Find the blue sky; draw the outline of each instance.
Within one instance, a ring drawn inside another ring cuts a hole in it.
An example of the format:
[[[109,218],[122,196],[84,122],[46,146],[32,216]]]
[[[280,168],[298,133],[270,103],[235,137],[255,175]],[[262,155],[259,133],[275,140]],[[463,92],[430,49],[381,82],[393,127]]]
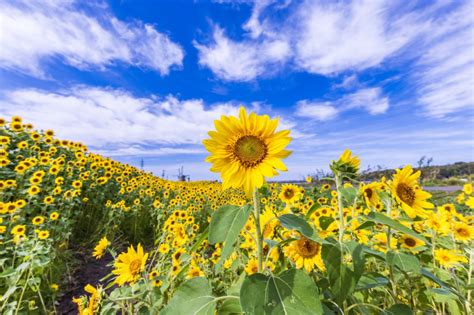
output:
[[[240,104],[259,113],[280,117],[281,128],[291,128],[294,139],[290,146],[294,153],[286,161],[289,170],[278,179],[298,179],[318,169],[323,169],[347,147],[362,157],[363,168],[370,166],[396,167],[409,163],[413,164],[423,155],[433,157],[435,164],[474,160],[474,4],[470,1],[287,1],[266,0],[244,1],[146,1],[142,0],[102,1],[51,0],[45,1],[0,1],[0,116],[19,115],[41,129],[53,128],[60,138],[84,142],[93,151],[138,166],[143,157],[146,169],[160,175],[164,169],[171,180],[181,164],[192,179],[215,179],[218,175],[210,173],[204,160],[206,153],[201,143],[219,115],[236,113]]]

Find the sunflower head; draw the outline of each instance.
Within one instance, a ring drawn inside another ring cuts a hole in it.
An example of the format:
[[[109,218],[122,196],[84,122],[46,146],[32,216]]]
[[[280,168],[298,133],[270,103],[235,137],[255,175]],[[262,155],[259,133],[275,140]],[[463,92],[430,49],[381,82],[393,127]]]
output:
[[[292,184],[281,185],[281,189],[279,197],[280,197],[281,201],[287,204],[292,204],[297,201],[301,199],[302,195],[301,193],[301,189],[297,186]]]
[[[252,112],[249,116],[241,106],[238,117],[222,115],[220,120],[215,121],[216,131],[209,131],[210,139],[203,140],[203,144],[210,153],[206,161],[212,164],[211,171],[221,173],[224,189],[232,187],[237,188],[243,188],[247,195],[251,195],[254,189],[262,186],[266,179],[278,174],[277,170],[282,171],[287,170],[281,159],[286,158],[291,152],[284,149],[291,140],[289,136],[290,130],[275,132],[278,125],[278,119],[270,119],[268,115],[257,115]]]
[[[128,282],[133,283],[138,280],[140,276],[140,272],[144,270],[146,262],[148,257],[148,253],[144,253],[142,246],[139,243],[136,251],[133,246],[129,247],[127,252],[121,253],[117,258],[114,264],[115,269],[111,272],[117,276],[115,282],[120,286]]]
[[[402,170],[397,169],[392,181],[390,183],[390,188],[393,196],[401,206],[401,207],[410,218],[414,218],[417,216],[424,218],[428,217],[425,209],[430,209],[434,207],[433,204],[427,201],[432,195],[422,190],[418,184],[418,179],[421,173],[420,171],[414,172],[410,165],[406,165]]]
[[[348,177],[353,178],[356,176],[359,171],[360,165],[360,160],[358,156],[353,156],[351,151],[347,148],[342,154],[337,161],[332,161],[330,167],[333,172],[336,173],[342,174]]]

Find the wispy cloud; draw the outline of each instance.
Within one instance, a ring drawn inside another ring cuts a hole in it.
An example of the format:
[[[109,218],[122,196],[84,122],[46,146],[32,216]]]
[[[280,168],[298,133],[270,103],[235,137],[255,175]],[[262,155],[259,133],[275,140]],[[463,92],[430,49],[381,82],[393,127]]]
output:
[[[208,45],[204,45],[197,42],[193,43],[199,52],[199,64],[212,70],[219,78],[230,81],[249,81],[255,78],[276,70],[281,63],[285,61],[289,55],[290,49],[288,43],[284,40],[275,39],[262,41],[258,43],[251,41],[236,42],[227,37],[224,32],[220,27],[216,26],[213,32],[213,41]]]
[[[384,96],[381,88],[362,88],[354,92],[330,101],[303,100],[296,102],[296,115],[302,117],[320,121],[332,120],[338,116],[338,114],[351,109],[358,108],[366,110],[370,115],[376,115],[385,113],[389,107],[389,100],[387,96]]]
[[[103,69],[116,63],[120,63],[152,69],[163,75],[167,74],[174,67],[181,67],[184,54],[183,49],[176,43],[171,40],[168,35],[158,31],[153,25],[143,23],[137,20],[126,22],[117,19],[105,5],[93,2],[81,4],[92,6],[93,10],[86,12],[79,7],[79,3],[72,1],[16,1],[0,3],[0,68],[19,71],[39,77],[46,77],[45,63],[59,60],[66,64],[83,70],[94,69]]]

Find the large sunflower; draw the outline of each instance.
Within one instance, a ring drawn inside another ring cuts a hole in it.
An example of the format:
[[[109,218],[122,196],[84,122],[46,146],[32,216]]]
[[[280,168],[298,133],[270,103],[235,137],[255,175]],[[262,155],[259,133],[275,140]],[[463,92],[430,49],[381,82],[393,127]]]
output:
[[[132,245],[129,247],[127,252],[121,253],[118,257],[114,264],[115,269],[111,272],[118,276],[114,282],[121,286],[128,282],[132,283],[138,280],[140,272],[144,270],[146,262],[148,257],[148,253],[145,254],[141,245],[142,244],[138,244],[136,252]]]
[[[402,208],[410,218],[414,218],[417,216],[425,218],[428,216],[426,212],[425,208],[431,209],[435,206],[426,200],[432,195],[422,190],[418,184],[418,179],[421,174],[421,171],[414,172],[410,165],[406,165],[402,170],[397,169],[395,174],[390,184],[391,193],[400,204]]]
[[[326,270],[321,256],[321,245],[318,243],[306,238],[302,236],[299,240],[291,242],[289,246],[285,247],[283,251],[284,251],[285,255],[291,259],[295,264],[298,269],[304,268],[308,272],[314,269],[315,266],[321,270]]]
[[[291,140],[289,136],[290,130],[275,131],[278,125],[278,119],[270,119],[268,115],[259,116],[252,112],[249,116],[242,106],[239,112],[239,119],[233,116],[222,116],[220,120],[215,121],[216,130],[208,133],[211,138],[202,142],[211,155],[207,157],[206,161],[212,163],[211,171],[221,173],[224,189],[232,187],[238,188],[242,187],[248,196],[252,195],[253,190],[262,186],[266,177],[272,177],[278,174],[277,170],[283,171],[287,170],[281,159],[286,158],[291,152],[285,149]]]

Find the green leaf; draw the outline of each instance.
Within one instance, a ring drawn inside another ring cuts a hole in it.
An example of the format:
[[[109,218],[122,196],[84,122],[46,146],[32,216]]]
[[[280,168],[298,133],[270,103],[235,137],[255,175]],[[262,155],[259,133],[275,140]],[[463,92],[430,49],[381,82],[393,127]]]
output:
[[[284,214],[278,218],[283,227],[284,227],[290,230],[296,230],[303,234],[303,235],[307,237],[312,237],[314,233],[314,232],[312,228],[306,220],[294,214]]]
[[[412,315],[413,313],[410,307],[404,304],[397,304],[393,305],[384,311],[385,314],[388,315]]]
[[[332,217],[322,216],[320,217],[319,218],[320,226],[322,230],[326,230],[333,221],[334,223],[334,218]]]
[[[415,256],[408,254],[400,252],[388,251],[386,255],[386,260],[388,264],[399,269],[404,272],[412,272],[417,274],[421,274],[421,266],[419,260]]]
[[[241,303],[243,312],[250,315],[269,314],[277,315],[282,314],[322,314],[322,308],[317,287],[313,281],[304,271],[296,269],[289,269],[277,276],[266,276],[262,274],[255,274],[247,278],[242,285],[241,294]]]
[[[213,315],[215,310],[215,299],[212,295],[212,291],[207,279],[202,277],[197,277],[189,280],[180,285],[166,307],[162,310],[160,314],[165,315],[185,315],[189,314],[198,315]]]
[[[411,229],[392,219],[388,217],[381,213],[371,212],[368,216],[367,215],[368,219],[380,224],[383,224],[392,228],[396,230],[421,240],[428,244],[429,244],[428,240],[424,237]]]
[[[246,278],[243,283],[241,287],[240,294],[240,301],[242,310],[245,314],[252,315],[266,314],[264,309],[266,302],[265,302],[268,277],[260,273],[256,273]]]
[[[353,204],[358,192],[356,188],[352,187],[342,187],[344,188],[340,188],[339,190],[342,196],[349,204]]]
[[[221,252],[221,257],[218,264],[216,265],[216,269],[220,268],[222,264],[232,252],[233,246],[246,223],[250,214],[251,208],[249,204],[243,207],[228,205],[220,208],[212,214],[211,222],[209,228],[209,243],[214,244],[224,242]]]
[[[360,291],[369,289],[377,287],[386,286],[390,283],[388,279],[382,275],[377,273],[370,273],[362,276],[358,282],[355,290]]]
[[[331,287],[331,291],[337,304],[342,305],[347,296],[355,289],[357,279],[355,273],[344,264],[342,260],[342,253],[338,245],[323,244],[322,251],[322,257],[327,270],[329,280]]]

